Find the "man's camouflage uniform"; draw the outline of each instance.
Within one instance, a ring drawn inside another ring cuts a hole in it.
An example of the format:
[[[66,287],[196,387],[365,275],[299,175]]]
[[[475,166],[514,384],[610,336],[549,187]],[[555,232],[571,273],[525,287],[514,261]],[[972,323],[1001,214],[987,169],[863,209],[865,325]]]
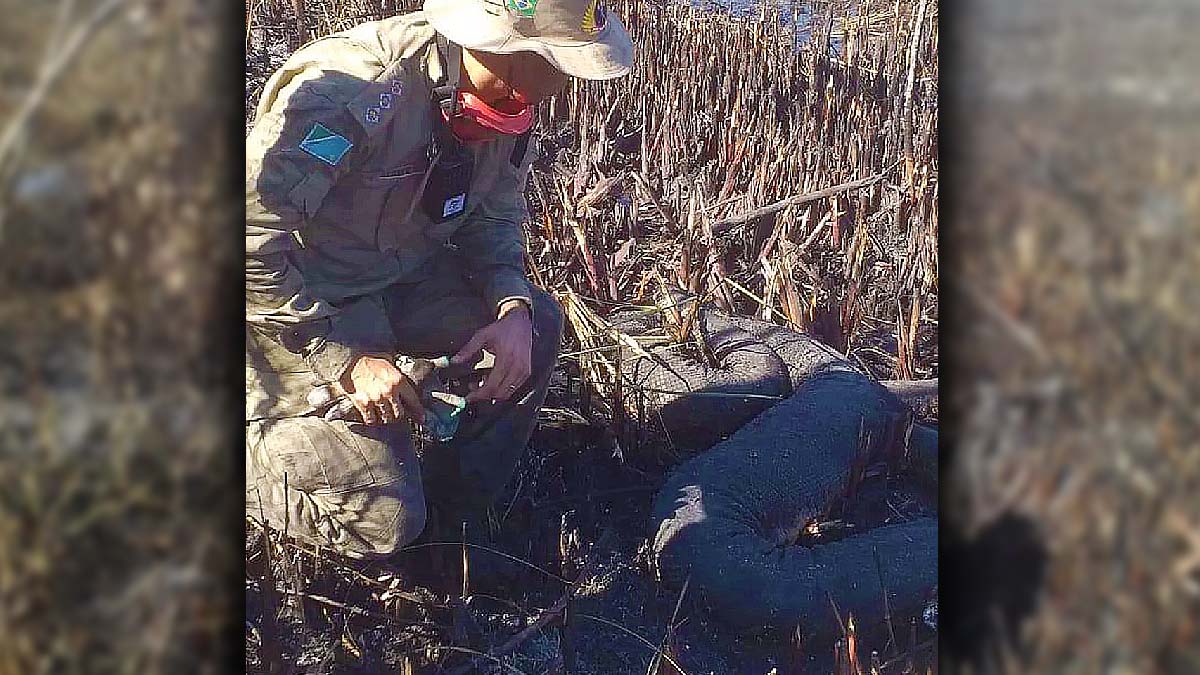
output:
[[[512,473],[544,399],[561,332],[561,312],[551,297],[527,284],[523,267],[524,248],[520,226],[527,216],[523,190],[532,157],[527,135],[472,144],[474,170],[465,211],[445,223],[432,223],[418,203],[430,167],[427,150],[436,122],[430,93],[445,73],[433,30],[420,12],[356,27],[302,46],[266,84],[247,143],[247,513],[355,557],[385,555],[415,538],[425,526],[425,488],[434,501],[461,515],[490,504]],[[305,400],[314,386],[338,380],[358,355],[452,355],[480,328],[494,321],[500,303],[520,297],[531,305],[534,324],[532,375],[507,403],[472,405],[453,441],[430,449],[420,467],[405,423],[377,426],[323,420]],[[314,153],[310,142],[333,138],[334,144]]]

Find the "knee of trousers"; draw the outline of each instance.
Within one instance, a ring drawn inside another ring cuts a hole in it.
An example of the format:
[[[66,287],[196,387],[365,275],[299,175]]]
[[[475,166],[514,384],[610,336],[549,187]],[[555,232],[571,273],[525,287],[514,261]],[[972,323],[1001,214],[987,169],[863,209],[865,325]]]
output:
[[[336,504],[350,503],[352,512],[355,505],[362,504],[363,519],[352,523],[326,523],[330,533],[323,535],[322,540],[332,541],[346,556],[360,558],[386,558],[418,538],[426,525],[427,513],[425,500],[417,482],[416,495],[411,486],[398,483],[360,491],[348,496],[348,500]],[[338,527],[346,527],[344,533]]]
[[[286,521],[290,534],[325,545],[352,557],[383,557],[415,539],[425,527],[426,511],[419,464],[406,429],[398,425],[369,426],[306,416],[263,423],[248,438],[248,507],[252,516],[258,508],[279,529]]]

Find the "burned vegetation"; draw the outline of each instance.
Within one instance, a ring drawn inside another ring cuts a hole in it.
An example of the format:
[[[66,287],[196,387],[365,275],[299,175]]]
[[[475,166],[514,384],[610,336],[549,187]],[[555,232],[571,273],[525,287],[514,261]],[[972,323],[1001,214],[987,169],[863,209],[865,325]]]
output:
[[[443,672],[710,673],[772,672],[924,672],[936,662],[936,596],[907,614],[837,615],[837,634],[822,642],[796,631],[761,636],[736,631],[712,614],[701,590],[657,583],[650,528],[653,499],[674,467],[703,447],[683,448],[652,422],[655,392],[630,369],[636,356],[652,351],[712,366],[712,342],[697,312],[668,301],[686,295],[721,315],[736,315],[812,336],[875,380],[927,381],[919,407],[925,422],[936,422],[937,335],[938,313],[937,2],[825,3],[740,10],[627,0],[613,4],[638,45],[638,62],[632,75],[613,83],[576,83],[538,109],[536,165],[527,185],[529,277],[561,300],[570,327],[547,404],[519,471],[491,513],[487,545],[421,540],[386,564],[356,565],[286,537],[287,523],[266,523],[247,513],[247,668],[253,672]],[[392,2],[288,3],[269,0],[247,5],[246,108],[251,112],[265,78],[300,42],[399,10]],[[937,517],[932,493],[879,463],[859,470],[856,494],[796,534],[808,544],[845,538],[870,525]],[[648,320],[623,322],[632,311]]]

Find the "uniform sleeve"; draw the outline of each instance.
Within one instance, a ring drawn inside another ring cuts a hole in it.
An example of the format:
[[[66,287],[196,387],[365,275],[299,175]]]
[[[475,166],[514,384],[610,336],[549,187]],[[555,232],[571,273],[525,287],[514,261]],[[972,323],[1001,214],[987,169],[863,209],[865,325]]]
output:
[[[528,212],[524,191],[532,158],[528,133],[516,139],[511,154],[503,161],[494,187],[469,217],[465,225],[456,232],[454,240],[469,272],[466,278],[493,308],[508,299],[521,298],[532,308],[531,290],[525,274],[525,244],[521,225],[528,220]]]
[[[310,292],[294,258],[303,245],[298,230],[318,211],[333,185],[355,166],[366,136],[346,108],[321,82],[318,73],[298,75],[268,110],[262,112],[247,140],[246,283],[246,310],[249,327],[279,341],[288,350],[301,355],[320,381],[337,381],[358,355],[386,349],[392,337],[385,311],[375,299],[361,299],[338,306]]]

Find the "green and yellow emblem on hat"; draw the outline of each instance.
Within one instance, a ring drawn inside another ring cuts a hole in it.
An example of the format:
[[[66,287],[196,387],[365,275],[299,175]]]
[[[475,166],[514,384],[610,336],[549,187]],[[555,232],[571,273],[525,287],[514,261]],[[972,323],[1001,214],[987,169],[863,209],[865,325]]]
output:
[[[467,49],[490,53],[504,54],[531,52],[538,54],[558,70],[571,76],[592,80],[607,80],[626,75],[633,67],[634,45],[619,16],[604,5],[611,0],[423,0],[424,16],[435,29],[449,40]]]
[[[505,0],[505,6],[507,10],[515,14],[524,18],[532,18],[535,13],[538,0]]]
[[[606,11],[600,0],[591,0],[584,14],[581,26],[584,31],[590,34],[595,34],[602,30],[606,24]]]

